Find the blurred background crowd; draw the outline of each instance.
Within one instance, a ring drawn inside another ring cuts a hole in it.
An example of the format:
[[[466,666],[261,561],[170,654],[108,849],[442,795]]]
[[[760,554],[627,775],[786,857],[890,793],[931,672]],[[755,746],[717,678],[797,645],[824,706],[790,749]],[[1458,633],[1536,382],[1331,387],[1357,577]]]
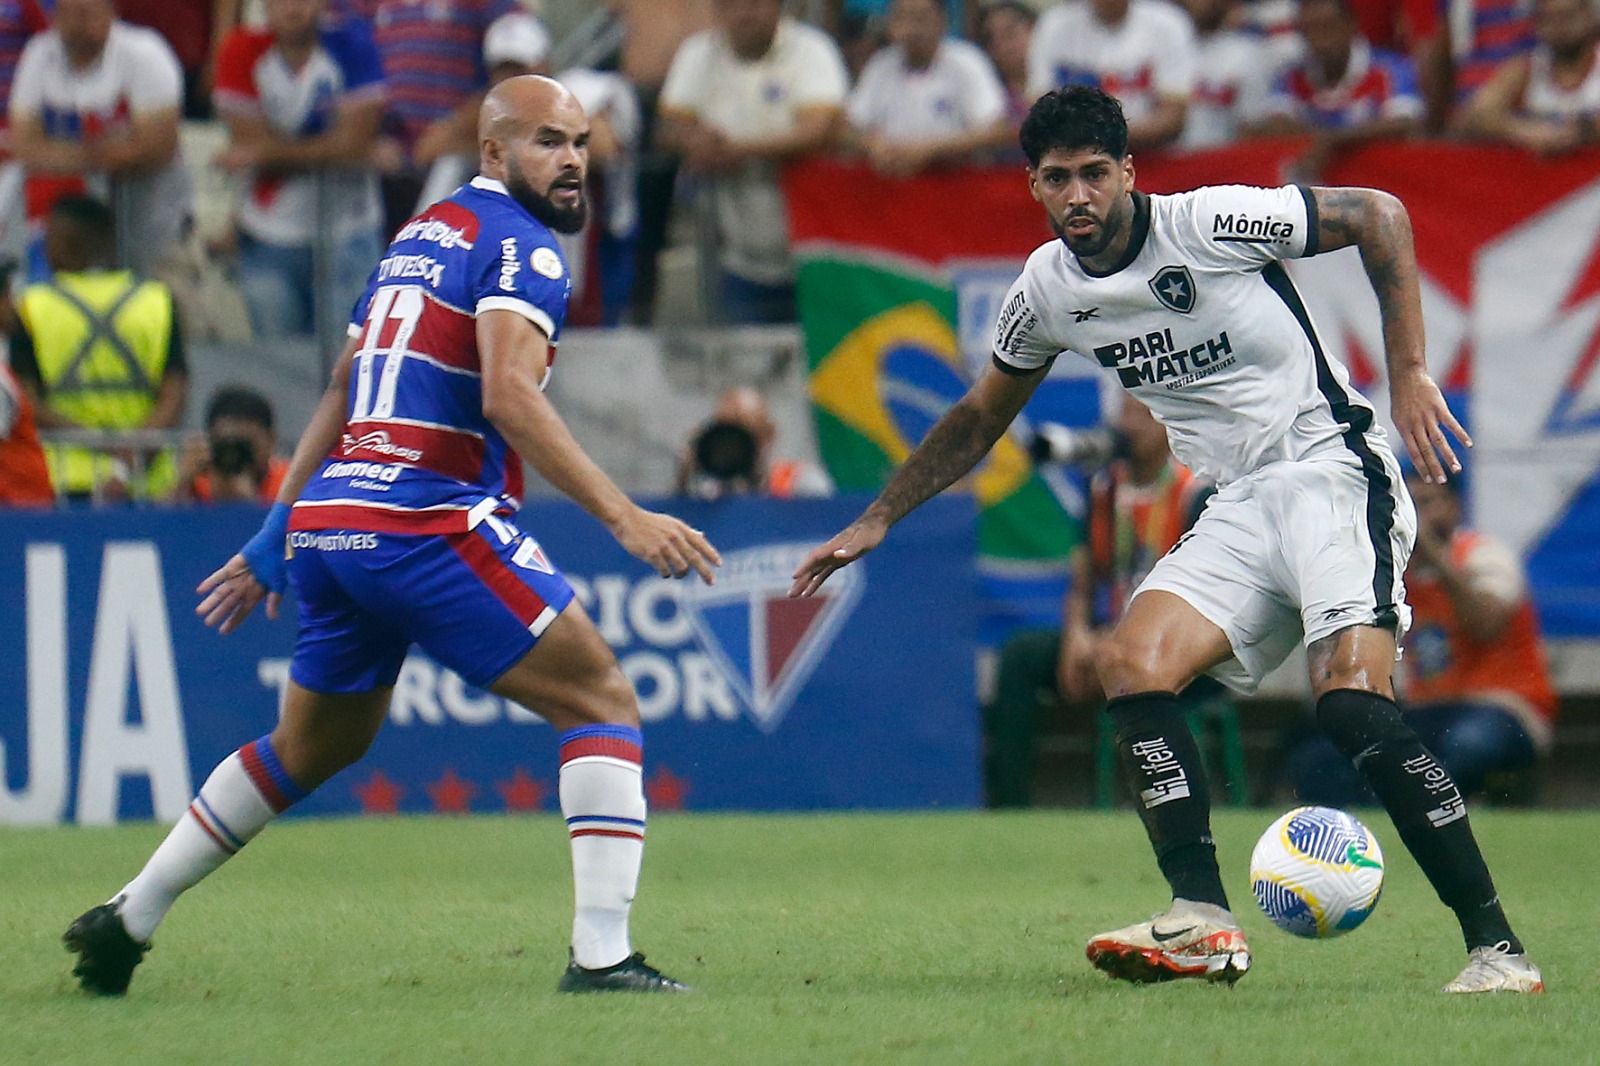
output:
[[[0,161],[0,259],[16,271],[4,313],[13,351],[0,390],[7,410],[28,404],[39,427],[54,434],[171,430],[187,408],[186,342],[311,337],[326,357],[342,343],[346,314],[389,235],[415,211],[451,190],[475,168],[475,107],[489,84],[522,72],[554,74],[573,90],[594,120],[592,224],[567,244],[576,282],[572,325],[793,322],[794,272],[779,168],[821,155],[854,159],[894,179],[971,163],[1019,163],[1014,134],[1030,101],[1053,86],[1095,82],[1121,98],[1140,156],[1213,148],[1260,135],[1308,136],[1285,178],[1314,181],[1343,152],[1374,138],[1438,137],[1500,141],[1543,155],[1571,152],[1600,139],[1600,21],[1593,0],[1178,0],[499,0],[0,0]],[[133,479],[124,461],[82,453],[51,457],[58,495]],[[136,496],[201,498],[178,456],[150,454]]]

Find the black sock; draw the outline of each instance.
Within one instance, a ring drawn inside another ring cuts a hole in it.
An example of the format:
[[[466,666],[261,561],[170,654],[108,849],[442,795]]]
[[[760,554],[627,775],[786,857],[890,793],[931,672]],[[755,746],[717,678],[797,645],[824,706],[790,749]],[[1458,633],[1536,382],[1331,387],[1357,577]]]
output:
[[[1210,802],[1208,787],[1199,749],[1189,729],[1176,696],[1165,692],[1151,692],[1110,699],[1108,709],[1117,729],[1118,751],[1162,872],[1171,886],[1173,897],[1229,907],[1220,876],[1209,822]]]
[[[1458,917],[1468,949],[1506,943],[1514,954],[1523,951],[1505,916],[1485,862],[1470,827],[1464,800],[1454,781],[1403,720],[1393,700],[1366,691],[1343,689],[1325,693],[1317,703],[1317,719],[1337,748],[1354,762],[1393,820],[1398,833],[1441,899]]]

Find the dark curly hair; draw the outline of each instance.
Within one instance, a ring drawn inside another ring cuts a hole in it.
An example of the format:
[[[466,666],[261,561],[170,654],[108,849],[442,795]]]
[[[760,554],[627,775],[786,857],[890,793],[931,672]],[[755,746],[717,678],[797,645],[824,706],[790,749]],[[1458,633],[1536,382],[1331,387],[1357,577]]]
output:
[[[1127,151],[1128,127],[1121,105],[1115,98],[1097,87],[1074,85],[1048,92],[1032,105],[1021,127],[1020,145],[1031,166],[1036,168],[1045,154],[1054,149],[1100,149],[1117,161],[1123,159]]]
[[[205,423],[208,428],[221,418],[228,417],[238,418],[257,423],[270,432],[274,429],[274,414],[270,403],[265,396],[253,389],[240,385],[229,385],[219,388],[212,396],[206,409]]]

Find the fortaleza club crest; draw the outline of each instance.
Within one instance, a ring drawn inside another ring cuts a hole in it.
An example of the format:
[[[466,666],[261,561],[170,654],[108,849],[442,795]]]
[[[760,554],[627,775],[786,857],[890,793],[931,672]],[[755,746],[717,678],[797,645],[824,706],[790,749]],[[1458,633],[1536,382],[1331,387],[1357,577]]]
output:
[[[1182,265],[1169,265],[1161,269],[1148,283],[1152,292],[1163,305],[1177,312],[1187,314],[1193,310],[1196,302],[1196,291],[1192,277],[1187,267]]]
[[[793,572],[814,546],[807,542],[764,546],[725,553],[715,586],[691,585],[681,590],[681,603],[704,649],[711,656],[745,704],[758,727],[767,734],[773,732],[859,602],[866,580],[863,560],[834,572],[819,592],[807,599],[788,598]]]

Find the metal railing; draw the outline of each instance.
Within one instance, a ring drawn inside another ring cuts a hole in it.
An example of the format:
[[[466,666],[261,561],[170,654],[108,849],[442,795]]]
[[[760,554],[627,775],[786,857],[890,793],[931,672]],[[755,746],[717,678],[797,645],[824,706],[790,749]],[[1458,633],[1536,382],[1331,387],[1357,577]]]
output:
[[[148,477],[152,463],[162,454],[171,454],[175,462],[187,432],[176,429],[131,429],[123,430],[74,428],[41,430],[39,434],[41,446],[47,457],[61,457],[65,449],[74,448],[85,449],[110,462],[94,462],[90,464],[92,481],[87,497],[62,485],[56,485],[58,503],[83,501],[97,505],[126,500],[151,503],[148,493]],[[126,497],[108,494],[115,485],[124,486]]]

